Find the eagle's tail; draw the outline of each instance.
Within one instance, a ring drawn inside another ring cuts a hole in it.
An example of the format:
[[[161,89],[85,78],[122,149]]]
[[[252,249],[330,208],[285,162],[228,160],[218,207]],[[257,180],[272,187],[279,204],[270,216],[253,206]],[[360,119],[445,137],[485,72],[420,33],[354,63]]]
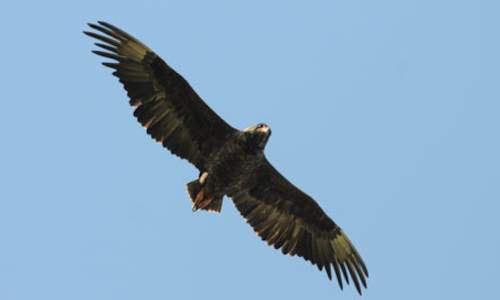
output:
[[[213,198],[215,197],[209,194],[206,189],[204,189],[202,184],[197,179],[188,183],[187,186],[189,197],[193,204],[193,212],[199,209],[208,211],[213,212],[220,213],[222,205],[222,197]]]

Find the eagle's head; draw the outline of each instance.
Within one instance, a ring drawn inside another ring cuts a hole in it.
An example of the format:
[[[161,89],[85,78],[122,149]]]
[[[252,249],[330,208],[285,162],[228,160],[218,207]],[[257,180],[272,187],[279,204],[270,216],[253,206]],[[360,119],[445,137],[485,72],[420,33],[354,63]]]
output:
[[[271,130],[269,126],[263,123],[259,123],[259,124],[246,128],[244,131],[246,137],[247,145],[257,150],[262,150],[264,149],[271,134]]]

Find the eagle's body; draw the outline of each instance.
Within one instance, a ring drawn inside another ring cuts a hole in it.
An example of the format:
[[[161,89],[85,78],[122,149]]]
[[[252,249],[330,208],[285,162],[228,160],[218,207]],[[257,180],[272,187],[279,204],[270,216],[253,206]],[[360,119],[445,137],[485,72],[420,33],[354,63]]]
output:
[[[351,278],[360,294],[362,285],[366,287],[367,268],[357,251],[338,225],[333,222],[313,199],[292,184],[269,163],[264,154],[264,150],[272,130],[263,123],[241,130],[234,129],[208,107],[184,79],[151,50],[126,32],[108,23],[101,22],[88,25],[103,34],[84,32],[101,42],[95,44],[106,51],[92,51],[97,54],[117,61],[103,64],[115,70],[114,74],[124,86],[130,99],[130,104],[135,107],[134,115],[151,136],[174,154],[192,163],[199,171],[199,177],[187,184],[188,193],[193,205],[193,210],[221,211],[223,196],[230,197],[241,214],[264,241],[287,254],[300,256],[317,266],[320,270],[325,269],[331,280],[333,267],[338,283],[342,289],[343,279],[348,283]]]
[[[215,199],[220,199],[224,196],[232,197],[251,183],[251,179],[257,177],[257,173],[259,168],[266,163],[263,148],[252,137],[256,136],[262,139],[256,139],[266,141],[270,134],[270,128],[267,133],[258,134],[250,130],[245,132],[238,131],[229,137],[222,147],[211,156],[205,170],[200,171],[200,177],[206,187],[207,195],[213,195]],[[212,204],[216,207],[220,207],[218,204]],[[202,178],[204,173],[206,178]]]

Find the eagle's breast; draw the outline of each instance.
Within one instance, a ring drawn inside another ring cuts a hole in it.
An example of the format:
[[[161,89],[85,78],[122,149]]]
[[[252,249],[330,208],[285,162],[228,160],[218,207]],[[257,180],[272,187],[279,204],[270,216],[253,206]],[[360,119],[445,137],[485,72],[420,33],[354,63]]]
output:
[[[255,171],[262,162],[262,153],[248,152],[244,145],[240,141],[236,135],[234,138],[228,140],[209,160],[207,172],[208,171],[210,179],[210,185],[217,191],[229,196],[236,190],[238,190],[248,182]]]

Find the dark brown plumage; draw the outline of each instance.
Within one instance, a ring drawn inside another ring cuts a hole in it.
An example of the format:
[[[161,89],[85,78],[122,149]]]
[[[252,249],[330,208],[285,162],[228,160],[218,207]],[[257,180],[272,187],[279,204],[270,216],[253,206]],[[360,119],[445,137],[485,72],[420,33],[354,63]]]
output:
[[[362,286],[366,287],[367,269],[359,254],[342,230],[328,217],[315,201],[283,177],[266,159],[263,151],[272,131],[266,124],[259,124],[241,131],[233,128],[208,107],[184,79],[151,50],[135,38],[113,25],[103,22],[88,25],[97,32],[84,32],[99,41],[96,45],[104,50],[92,51],[97,54],[115,61],[102,63],[115,70],[114,74],[124,86],[130,99],[130,104],[135,107],[134,115],[151,136],[174,154],[190,162],[197,167],[200,173],[198,179],[188,183],[188,191],[194,210],[221,211],[223,196],[230,196],[241,214],[264,241],[287,254],[300,256],[317,266],[320,271],[324,268],[329,278],[332,279],[332,267],[340,287],[351,279],[360,294]]]

